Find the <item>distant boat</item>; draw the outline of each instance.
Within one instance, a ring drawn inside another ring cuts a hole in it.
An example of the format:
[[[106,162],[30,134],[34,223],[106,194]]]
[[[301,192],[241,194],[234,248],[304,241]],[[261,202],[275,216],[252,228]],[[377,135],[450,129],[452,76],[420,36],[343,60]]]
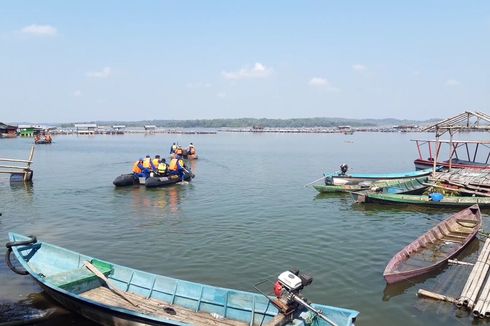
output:
[[[386,267],[383,275],[388,283],[394,283],[415,277],[435,270],[446,264],[448,260],[454,257],[462,251],[471,241],[475,237],[481,226],[481,214],[478,205],[474,205],[453,215],[435,226],[394,255]]]
[[[466,207],[477,204],[481,207],[490,207],[490,197],[464,196],[446,196],[437,200],[433,200],[432,196],[426,195],[393,194],[389,193],[361,192],[352,192],[351,194],[356,202],[361,203],[397,204],[405,204],[429,206],[440,207]]]
[[[390,180],[399,179],[397,180],[406,179],[411,179],[424,176],[427,176],[433,172],[433,168],[429,168],[424,170],[406,172],[398,173],[385,173],[373,174],[363,173],[351,174],[347,174],[348,167],[342,168],[343,164],[341,167],[341,172],[329,174],[325,174],[325,185],[355,185],[361,182],[372,181]]]
[[[44,290],[48,294],[63,306],[82,315],[88,319],[103,325],[201,325],[248,326],[275,325],[282,320],[281,325],[298,326],[314,325],[319,326],[330,325],[323,318],[330,320],[332,325],[345,326],[353,325],[359,312],[352,310],[316,304],[309,304],[298,296],[292,298],[296,304],[282,303],[290,314],[287,318],[280,311],[275,299],[261,294],[223,288],[166,277],[114,264],[81,254],[18,234],[9,233],[10,241],[7,245],[7,265],[18,273],[23,273],[13,267],[10,261],[11,249],[22,266]],[[291,282],[290,287],[305,286],[309,284]],[[147,248],[141,250],[154,251],[150,243]]]

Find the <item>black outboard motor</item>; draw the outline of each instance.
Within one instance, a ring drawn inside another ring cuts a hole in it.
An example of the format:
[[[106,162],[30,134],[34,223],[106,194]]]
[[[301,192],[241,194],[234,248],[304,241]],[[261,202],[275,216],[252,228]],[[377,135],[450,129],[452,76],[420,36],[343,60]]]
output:
[[[347,173],[348,169],[348,165],[344,163],[345,164],[341,164],[340,167],[340,171],[341,171],[340,175],[345,175]]]

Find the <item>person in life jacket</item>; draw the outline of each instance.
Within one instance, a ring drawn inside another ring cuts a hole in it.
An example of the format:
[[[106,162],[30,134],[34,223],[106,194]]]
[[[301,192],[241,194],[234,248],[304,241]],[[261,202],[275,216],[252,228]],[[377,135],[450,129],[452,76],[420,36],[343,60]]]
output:
[[[194,143],[190,143],[187,149],[188,156],[189,155],[194,155],[196,152],[195,148],[193,144]]]
[[[175,142],[174,142],[171,147],[170,150],[170,154],[176,153],[175,152],[177,148],[177,146]]]
[[[166,175],[167,174],[168,166],[166,163],[166,161],[164,157],[163,159],[161,159],[157,167],[157,170],[158,174],[162,175]]]
[[[132,171],[135,176],[138,177],[143,177],[145,176],[143,172],[144,171],[143,160],[141,157],[139,160],[134,163]]]
[[[155,173],[156,172],[161,159],[160,160],[160,155],[155,155],[155,157],[152,161],[152,169]]]
[[[178,157],[172,159],[170,162],[169,167],[168,165],[169,174],[178,175],[183,181],[184,179],[185,164],[184,162],[181,157],[182,156],[176,156]]]
[[[182,156],[184,154],[183,150],[181,146],[178,146],[175,152],[176,155],[178,156]]]

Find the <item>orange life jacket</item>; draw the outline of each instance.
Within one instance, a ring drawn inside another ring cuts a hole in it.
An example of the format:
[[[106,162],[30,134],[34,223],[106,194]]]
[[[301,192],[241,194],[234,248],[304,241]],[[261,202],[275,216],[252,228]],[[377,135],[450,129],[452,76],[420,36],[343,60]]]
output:
[[[189,148],[189,153],[192,155],[196,154],[194,153],[196,152],[194,147],[192,146],[190,147]]]
[[[168,170],[173,171],[177,171],[178,169],[178,159],[175,158],[171,160],[169,165]]]
[[[134,163],[133,167],[132,172],[138,174],[142,173],[142,171],[138,165],[139,165],[139,161],[138,161]]]
[[[178,155],[183,155],[183,149],[181,148],[176,148],[178,149],[174,152]]]

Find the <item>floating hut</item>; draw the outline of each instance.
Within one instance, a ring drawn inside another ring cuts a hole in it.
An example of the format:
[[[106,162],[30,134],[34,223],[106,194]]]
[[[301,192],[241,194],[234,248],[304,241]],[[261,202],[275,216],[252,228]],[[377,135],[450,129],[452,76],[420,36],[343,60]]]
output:
[[[0,138],[15,138],[17,135],[17,126],[9,125],[0,122]]]

